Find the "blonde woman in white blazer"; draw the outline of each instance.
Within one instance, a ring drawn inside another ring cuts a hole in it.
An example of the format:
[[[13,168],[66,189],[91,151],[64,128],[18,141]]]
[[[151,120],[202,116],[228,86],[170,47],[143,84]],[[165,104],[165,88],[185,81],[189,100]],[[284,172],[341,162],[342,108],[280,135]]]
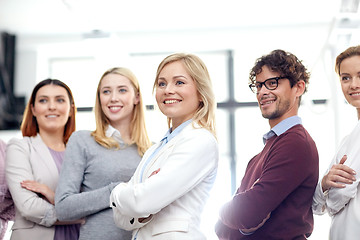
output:
[[[65,149],[65,146],[70,136],[75,130],[75,109],[74,100],[71,92],[67,85],[56,79],[47,79],[38,83],[35,87],[25,110],[21,127],[23,139],[11,139],[7,145],[6,154],[6,178],[11,195],[15,204],[15,219],[12,228],[11,240],[27,240],[31,239],[42,240],[56,240],[62,238],[54,238],[56,231],[61,228],[62,230],[66,228],[74,231],[75,238],[78,236],[78,226],[74,225],[67,227],[60,226],[62,223],[57,221],[54,204],[54,199],[62,158],[61,156]],[[59,224],[59,228],[54,227]],[[75,239],[67,237],[65,239]]]
[[[157,103],[162,113],[167,116],[170,129],[160,143],[153,146],[147,151],[132,178],[128,183],[122,183],[115,187],[110,196],[110,204],[113,209],[115,222],[119,227],[133,231],[132,240],[166,240],[173,239],[180,240],[184,239],[194,240],[207,238],[200,232],[200,216],[216,177],[218,158],[218,146],[215,134],[215,101],[210,78],[206,67],[200,58],[192,54],[177,53],[167,57],[159,64],[154,85]]]

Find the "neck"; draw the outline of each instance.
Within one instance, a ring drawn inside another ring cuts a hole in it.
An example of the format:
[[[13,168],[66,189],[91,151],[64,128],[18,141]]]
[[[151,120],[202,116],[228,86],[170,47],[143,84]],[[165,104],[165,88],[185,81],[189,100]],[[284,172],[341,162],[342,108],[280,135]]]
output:
[[[63,140],[63,131],[59,131],[55,133],[51,133],[44,131],[39,131],[39,134],[41,137],[46,146],[56,151],[64,151],[65,149],[65,144]]]
[[[120,132],[122,140],[127,144],[131,143],[131,134],[130,123],[126,124],[122,123],[124,124],[120,124],[113,126],[112,124],[112,126]]]
[[[270,127],[271,128],[275,127],[277,124],[286,119],[293,116],[295,116],[298,114],[294,114],[290,115],[284,115],[281,117],[274,119],[269,119],[269,123]]]

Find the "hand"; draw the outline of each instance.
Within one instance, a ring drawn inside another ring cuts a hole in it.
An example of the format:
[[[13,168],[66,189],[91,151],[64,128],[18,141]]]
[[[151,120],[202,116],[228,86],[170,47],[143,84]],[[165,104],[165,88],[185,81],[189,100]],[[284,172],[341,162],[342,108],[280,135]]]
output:
[[[148,217],[144,218],[138,218],[138,221],[141,223],[145,223],[149,221],[152,217],[154,215],[150,214]]]
[[[357,179],[353,176],[357,174],[354,170],[344,164],[345,160],[346,161],[347,157],[345,154],[341,159],[339,164],[334,164],[329,171],[323,178],[321,182],[323,192],[333,187],[336,188],[345,188],[346,184],[351,184]]]
[[[157,174],[160,170],[160,168],[156,170],[151,173],[151,175],[147,178],[151,178],[150,177]]]
[[[61,221],[57,220],[54,224],[55,225],[68,225],[77,224],[81,224],[81,225],[85,224],[86,221],[85,218],[83,218],[81,219],[69,221]]]
[[[25,180],[20,183],[21,185],[21,187],[33,192],[38,193],[44,196],[47,201],[54,205],[54,202],[55,192],[51,190],[48,186],[35,181],[29,180]]]

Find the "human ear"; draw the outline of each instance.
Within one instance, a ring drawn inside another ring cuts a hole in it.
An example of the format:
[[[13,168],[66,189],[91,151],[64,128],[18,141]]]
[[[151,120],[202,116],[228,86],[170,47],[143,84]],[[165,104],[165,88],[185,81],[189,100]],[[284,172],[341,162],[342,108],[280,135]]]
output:
[[[140,97],[139,93],[136,93],[135,100],[134,106],[135,105],[137,105],[140,101]]]
[[[305,85],[306,85],[304,80],[301,80],[297,82],[296,85],[296,96],[299,97],[303,95],[305,91]]]

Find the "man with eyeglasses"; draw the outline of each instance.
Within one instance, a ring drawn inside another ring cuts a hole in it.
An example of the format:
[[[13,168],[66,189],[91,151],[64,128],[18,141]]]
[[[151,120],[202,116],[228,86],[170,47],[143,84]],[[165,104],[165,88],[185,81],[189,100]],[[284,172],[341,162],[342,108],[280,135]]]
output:
[[[237,240],[250,239],[268,240],[275,239],[307,239],[311,234],[313,229],[312,198],[318,179],[319,162],[317,149],[313,140],[301,123],[301,119],[297,116],[301,98],[306,89],[310,75],[305,67],[294,54],[280,50],[274,50],[270,54],[260,57],[256,62],[250,73],[250,89],[255,93],[263,117],[269,120],[271,130],[264,135],[264,147],[262,151],[250,160],[240,186],[230,202],[225,204],[220,211],[219,220],[214,228],[219,239]]]

